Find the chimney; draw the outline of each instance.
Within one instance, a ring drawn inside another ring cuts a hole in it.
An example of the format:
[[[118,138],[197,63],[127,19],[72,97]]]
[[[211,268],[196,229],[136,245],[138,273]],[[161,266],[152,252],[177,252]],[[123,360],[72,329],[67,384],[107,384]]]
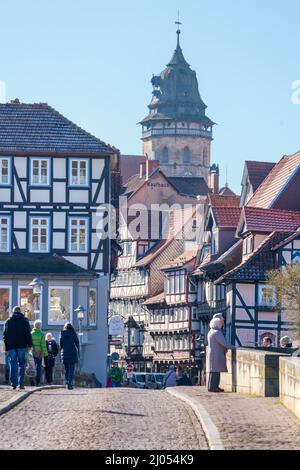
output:
[[[209,182],[209,188],[213,194],[218,194],[219,192],[219,166],[215,164],[214,164],[210,167]]]
[[[140,178],[143,178],[145,176],[146,170],[146,162],[141,162],[140,165]]]
[[[146,163],[146,180],[148,179],[151,174],[154,170],[155,169],[159,167],[159,160],[147,160]]]

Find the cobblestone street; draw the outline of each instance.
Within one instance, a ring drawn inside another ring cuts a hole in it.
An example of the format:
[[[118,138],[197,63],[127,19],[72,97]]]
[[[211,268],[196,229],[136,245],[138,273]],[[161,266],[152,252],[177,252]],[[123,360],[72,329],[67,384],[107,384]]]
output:
[[[0,417],[1,449],[84,449],[129,450],[139,449],[154,450],[195,450],[208,448],[203,431],[194,413],[189,406],[163,391],[119,388],[121,389],[76,389],[71,392],[64,389],[46,390],[32,395],[11,411]]]

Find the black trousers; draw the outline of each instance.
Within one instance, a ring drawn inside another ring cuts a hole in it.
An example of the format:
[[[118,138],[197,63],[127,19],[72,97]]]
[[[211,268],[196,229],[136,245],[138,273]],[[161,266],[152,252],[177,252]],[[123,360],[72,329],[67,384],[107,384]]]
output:
[[[53,366],[46,365],[45,368],[45,372],[46,382],[49,384],[53,382]]]
[[[209,374],[208,387],[208,391],[212,391],[216,390],[219,386],[220,382],[220,372],[210,372]]]

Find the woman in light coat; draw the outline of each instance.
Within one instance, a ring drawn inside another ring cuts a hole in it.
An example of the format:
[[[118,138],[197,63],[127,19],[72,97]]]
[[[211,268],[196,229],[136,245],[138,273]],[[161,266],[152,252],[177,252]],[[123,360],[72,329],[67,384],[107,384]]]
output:
[[[218,318],[213,318],[210,323],[210,330],[207,337],[208,341],[208,370],[209,372],[208,389],[209,392],[223,392],[224,390],[219,387],[220,381],[220,372],[227,372],[226,357],[226,353],[228,349],[237,349],[233,345],[227,342],[221,330],[223,325],[222,319]]]

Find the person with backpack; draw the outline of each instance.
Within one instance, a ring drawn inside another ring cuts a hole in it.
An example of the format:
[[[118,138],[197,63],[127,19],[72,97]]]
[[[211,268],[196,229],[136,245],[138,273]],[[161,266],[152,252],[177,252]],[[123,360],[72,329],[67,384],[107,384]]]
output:
[[[59,340],[61,351],[61,358],[65,368],[65,372],[66,388],[70,390],[74,389],[73,383],[75,368],[75,364],[78,362],[79,358],[80,349],[78,337],[76,333],[74,328],[71,323],[66,323],[63,330],[60,335],[60,340]]]
[[[56,341],[50,332],[46,334],[46,345],[48,353],[48,356],[44,357],[45,369],[45,373],[46,381],[48,385],[52,385],[53,379],[53,369],[55,365],[55,359],[58,354],[59,350],[58,346]]]
[[[45,335],[41,330],[42,324],[41,320],[36,320],[34,323],[34,327],[31,332],[32,336],[33,348],[33,354],[34,360],[36,367],[36,379],[35,377],[36,386],[40,385],[42,370],[42,364],[43,358],[47,357],[48,353],[46,344]]]
[[[121,368],[119,367],[117,362],[113,362],[113,366],[110,368],[109,373],[111,380],[112,387],[120,387],[122,383],[123,379],[123,373]]]
[[[28,320],[21,311],[20,306],[14,306],[11,317],[5,322],[3,334],[3,338],[6,350],[8,355],[9,373],[12,388],[15,390],[18,384],[20,389],[24,389],[24,381],[26,357],[28,348],[32,348],[33,342],[32,344],[31,328]]]

